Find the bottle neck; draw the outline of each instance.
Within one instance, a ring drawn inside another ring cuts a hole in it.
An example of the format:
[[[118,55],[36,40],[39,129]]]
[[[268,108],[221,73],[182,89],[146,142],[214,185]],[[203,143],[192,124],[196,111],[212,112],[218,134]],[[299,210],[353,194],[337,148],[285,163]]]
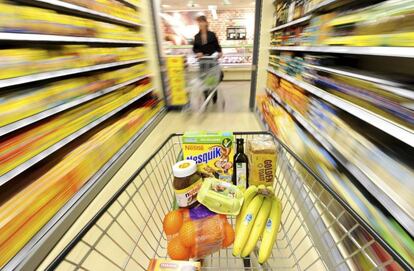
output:
[[[238,144],[237,147],[237,153],[244,153],[244,144]]]

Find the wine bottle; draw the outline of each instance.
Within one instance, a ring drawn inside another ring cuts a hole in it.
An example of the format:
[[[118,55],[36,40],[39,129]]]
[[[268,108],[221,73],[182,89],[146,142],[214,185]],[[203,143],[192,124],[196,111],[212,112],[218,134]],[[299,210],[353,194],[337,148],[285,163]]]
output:
[[[235,155],[234,156],[234,163],[233,180],[233,184],[237,186],[242,189],[246,189],[248,186],[248,173],[249,175],[248,166],[248,160],[247,156],[244,152],[244,139],[238,139],[236,140],[237,146],[237,151]]]

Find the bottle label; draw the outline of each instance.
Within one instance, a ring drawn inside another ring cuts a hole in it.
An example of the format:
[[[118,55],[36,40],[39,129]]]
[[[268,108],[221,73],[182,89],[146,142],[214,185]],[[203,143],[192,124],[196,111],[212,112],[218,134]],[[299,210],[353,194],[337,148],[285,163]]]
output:
[[[200,180],[199,180],[190,186],[184,189],[179,190],[175,189],[176,198],[178,206],[181,207],[187,207],[193,204],[197,199],[197,195],[202,185],[202,180],[200,177]]]
[[[247,167],[246,163],[236,163],[236,185],[240,188],[247,188]]]

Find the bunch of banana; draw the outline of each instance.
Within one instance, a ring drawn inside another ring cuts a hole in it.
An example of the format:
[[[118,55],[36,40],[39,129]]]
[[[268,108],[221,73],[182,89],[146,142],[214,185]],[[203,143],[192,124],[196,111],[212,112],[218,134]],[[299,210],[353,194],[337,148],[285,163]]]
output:
[[[244,202],[241,210],[236,220],[236,235],[233,250],[233,255],[236,256],[247,257],[254,249],[260,237],[262,239],[259,250],[258,262],[262,264],[267,261],[270,255],[277,236],[280,224],[282,207],[279,199],[275,197],[273,188],[262,185],[258,187],[252,185],[244,192]]]

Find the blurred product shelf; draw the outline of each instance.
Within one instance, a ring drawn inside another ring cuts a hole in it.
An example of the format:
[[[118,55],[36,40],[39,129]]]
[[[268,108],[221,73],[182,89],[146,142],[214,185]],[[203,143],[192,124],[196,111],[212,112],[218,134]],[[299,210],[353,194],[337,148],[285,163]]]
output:
[[[153,91],[153,89],[150,89],[132,99],[109,113],[103,116],[88,124],[79,130],[66,137],[62,140],[43,151],[22,164],[21,164],[10,171],[0,176],[0,186],[5,184],[18,175],[22,173],[26,170],[32,167],[32,166],[46,158],[77,138],[91,130],[96,127],[100,124],[109,119],[130,105],[144,97]]]
[[[331,68],[308,64],[307,66],[315,70],[328,72],[332,73],[351,77],[383,85],[385,85],[388,91],[403,97],[408,98],[414,100],[414,92],[410,90],[405,88],[402,84],[397,82],[391,81],[387,78],[383,78],[373,75],[366,73],[365,75],[363,71],[356,72],[344,69]]]
[[[270,32],[273,32],[286,28],[296,25],[302,24],[307,22],[311,19],[311,15],[307,15],[307,16],[302,17],[298,19],[292,21],[288,23],[275,27],[270,30]]]
[[[305,52],[325,53],[340,54],[348,54],[363,55],[380,56],[394,57],[409,58],[414,58],[414,48],[410,47],[374,47],[352,46],[273,46],[269,48],[269,50],[280,51]]]
[[[414,228],[414,213],[410,213],[409,208],[410,204],[404,201],[406,199],[393,196],[386,182],[379,183],[370,179],[366,174],[363,169],[346,158],[346,156],[337,149],[337,143],[332,139],[322,133],[304,117],[298,112],[286,103],[275,93],[267,87],[266,92],[280,105],[290,114],[295,118],[297,122],[303,126],[309,133],[317,139],[319,143],[335,157],[349,172],[358,177],[358,179],[368,191],[371,191],[375,196],[390,212],[404,227],[410,231]],[[412,230],[411,234],[414,234]]]
[[[143,45],[147,43],[145,41],[123,40],[110,39],[100,38],[92,38],[86,37],[68,36],[50,35],[42,34],[30,34],[8,33],[0,33],[0,41],[15,42],[34,42],[57,43],[84,44],[106,44],[111,45],[109,44],[130,45]]]
[[[0,2],[0,41],[2,45],[0,52],[0,147],[0,192],[3,201],[0,205],[0,264],[1,270],[32,269],[42,261],[57,242],[101,191],[123,164],[135,151],[165,114],[165,106],[161,99],[158,73],[151,69],[151,63],[160,56],[154,48],[155,36],[152,23],[143,21],[151,11],[150,6],[138,0],[10,0]]]
[[[69,12],[75,15],[82,16],[90,18],[118,24],[133,27],[138,27],[142,26],[142,24],[119,18],[111,15],[96,11],[63,1],[57,0],[17,0],[20,2],[29,4],[33,5],[37,5],[41,7],[48,8],[55,10]]]
[[[400,258],[395,252],[400,253],[410,264],[413,260],[411,252],[412,243],[410,237],[401,227],[388,212],[380,208],[350,180],[335,163],[334,156],[330,158],[330,154],[324,151],[324,146],[318,148],[319,140],[323,141],[322,136],[313,143],[314,134],[309,133],[308,137],[306,133],[310,129],[307,121],[300,122],[291,114],[296,111],[289,107],[282,107],[277,101],[280,97],[274,98],[259,96],[258,105],[255,111],[258,118],[264,129],[278,136],[282,141],[293,149],[297,155],[304,158],[307,165],[313,169],[315,173],[323,178],[326,185],[330,187],[338,197],[345,201],[348,206],[363,224],[368,223],[371,232],[380,239],[391,244],[393,248],[387,247],[400,263],[406,268],[410,265]],[[332,219],[325,217],[323,213],[335,213],[335,207],[329,205],[329,211],[321,212],[320,217],[337,244],[344,242],[340,249],[343,257],[351,257],[354,248],[361,248],[360,257],[352,259],[350,265],[364,267],[364,269],[377,269],[387,261],[386,252],[378,248],[368,249],[373,239],[365,239],[364,234],[355,234],[355,228],[352,228],[352,219],[342,218],[339,227],[332,227]],[[348,231],[352,232],[351,240],[345,241]],[[297,178],[305,181],[307,176],[299,174]],[[302,131],[302,123],[309,128]],[[300,114],[296,112],[296,116],[303,120]]]
[[[119,1],[124,3],[135,9],[136,9],[140,8],[140,4],[139,6],[138,1],[134,2],[127,0],[119,0]]]
[[[414,148],[414,136],[413,138],[414,131],[408,128],[386,119],[379,115],[365,109],[357,105],[331,94],[319,88],[290,76],[276,70],[272,68],[268,68],[268,71],[300,87],[328,102],[364,121],[393,136],[400,141],[404,142]]]
[[[24,76],[17,77],[13,78],[0,80],[0,88],[3,88],[15,86],[23,84],[52,79],[67,76],[80,74],[95,71],[111,68],[129,65],[144,62],[145,62],[149,59],[141,59],[126,61],[115,62],[113,63],[101,64],[87,67],[68,69],[61,70],[41,73]]]
[[[269,32],[269,36],[261,39],[261,51],[265,52],[259,61],[258,88],[265,90],[266,95],[258,95],[256,113],[264,128],[282,136],[282,140],[288,142],[298,156],[308,163],[372,228],[377,236],[383,239],[404,268],[411,270],[414,265],[413,249],[414,221],[412,183],[413,174],[412,157],[414,145],[413,106],[414,96],[411,67],[414,56],[412,19],[414,8],[414,1],[384,1],[326,0],[290,1],[280,0],[265,4],[261,23],[267,27],[260,32]],[[379,257],[379,267],[387,269],[387,259],[371,251],[365,260],[349,255],[350,265],[360,270],[378,269],[370,265]],[[353,239],[351,247],[363,243],[363,236]],[[346,230],[330,228],[331,233],[335,235]]]
[[[31,116],[26,118],[4,126],[0,127],[0,137],[4,135],[8,134],[17,130],[35,123],[39,121],[57,114],[64,111],[75,107],[102,96],[142,80],[146,78],[150,77],[150,75],[146,75],[140,76],[130,80],[110,87],[89,95],[84,96],[71,102],[68,102],[37,114]]]
[[[54,215],[31,239],[16,255],[5,267],[12,269],[24,262],[28,252],[44,258],[47,254],[47,250],[42,250],[38,247],[48,247],[48,242],[54,238],[53,233],[58,229],[64,228],[73,223],[83,210],[96,196],[110,180],[132,153],[145,139],[166,114],[165,108],[159,108],[152,112],[150,118],[122,147],[118,149],[114,155],[99,168],[91,177]]]

